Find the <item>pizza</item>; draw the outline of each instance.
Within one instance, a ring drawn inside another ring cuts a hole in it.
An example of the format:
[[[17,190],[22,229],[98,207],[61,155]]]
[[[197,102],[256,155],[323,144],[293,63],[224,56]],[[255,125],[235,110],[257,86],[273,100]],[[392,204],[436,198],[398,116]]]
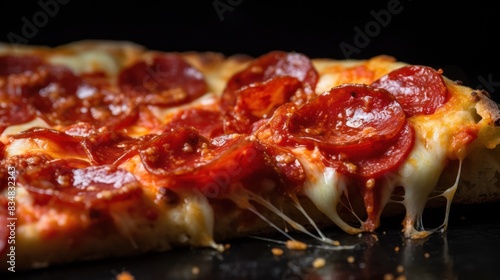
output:
[[[166,52],[123,41],[80,41],[56,47],[0,45],[0,245],[2,270],[17,271],[81,261],[142,254],[180,247],[210,247],[223,252],[225,242],[237,237],[281,233],[285,239],[295,240],[290,231],[302,232],[330,246],[342,246],[334,238],[321,232],[326,226],[336,226],[347,234],[376,233],[386,216],[402,214],[402,237],[423,238],[432,233],[446,231],[451,204],[492,203],[500,200],[499,174],[500,170],[500,112],[497,104],[486,91],[471,88],[447,77],[443,70],[423,65],[408,64],[386,54],[363,60],[310,57],[304,53],[274,50],[255,58],[244,54],[226,55],[214,52]],[[446,212],[442,225],[436,228],[427,228],[422,219],[424,209],[441,206]]]

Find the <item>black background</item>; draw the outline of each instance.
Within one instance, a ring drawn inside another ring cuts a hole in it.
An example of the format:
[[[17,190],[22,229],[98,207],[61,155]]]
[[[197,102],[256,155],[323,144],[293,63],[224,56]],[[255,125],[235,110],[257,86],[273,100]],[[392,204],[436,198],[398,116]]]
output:
[[[454,1],[387,0],[362,3],[355,1],[315,1],[305,0],[271,1],[232,0],[184,1],[180,0],[170,1],[102,1],[58,0],[66,4],[50,0],[34,1],[2,1],[0,5],[0,41],[12,42],[15,36],[20,43],[54,46],[79,40],[89,39],[133,41],[152,49],[167,51],[217,51],[227,55],[242,53],[257,56],[274,49],[302,52],[310,57],[347,58],[368,58],[381,54],[391,55],[402,61],[414,64],[423,64],[444,69],[445,75],[453,79],[462,81],[470,87],[487,89],[495,100],[500,100],[500,73],[498,65],[500,61],[497,39],[500,29],[498,14],[491,1],[471,1],[465,4]],[[387,14],[391,5],[397,7],[383,25],[376,21],[374,14]],[[57,11],[48,16],[40,3],[57,3]],[[26,34],[26,22],[34,24],[37,31]],[[365,41],[361,41],[356,28],[366,33],[366,27],[369,33]],[[357,49],[347,56],[342,44]],[[46,13],[46,21],[40,13]]]

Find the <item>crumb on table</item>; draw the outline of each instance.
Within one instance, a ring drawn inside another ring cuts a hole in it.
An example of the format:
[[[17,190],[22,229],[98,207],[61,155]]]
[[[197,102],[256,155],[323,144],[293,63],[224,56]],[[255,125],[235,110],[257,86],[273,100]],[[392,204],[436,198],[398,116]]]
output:
[[[303,242],[295,240],[289,240],[286,242],[286,246],[288,249],[295,250],[303,250],[307,249],[307,244],[306,244]]]
[[[133,280],[135,279],[133,275],[126,271],[123,271],[121,272],[116,275],[116,280]]]
[[[326,262],[327,261],[323,258],[319,257],[315,259],[312,264],[314,268],[320,268],[325,266]]]
[[[276,256],[280,256],[284,254],[282,253],[284,253],[282,249],[278,248],[272,248],[271,250],[272,254]]]

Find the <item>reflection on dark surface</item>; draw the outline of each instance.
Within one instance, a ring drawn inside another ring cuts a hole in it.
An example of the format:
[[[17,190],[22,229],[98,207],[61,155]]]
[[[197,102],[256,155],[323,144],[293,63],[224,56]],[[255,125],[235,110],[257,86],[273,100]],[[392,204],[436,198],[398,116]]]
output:
[[[306,241],[310,246],[307,251],[289,251],[282,243],[267,241],[249,237],[231,241],[231,248],[221,254],[213,249],[180,249],[167,252],[110,260],[88,262],[22,273],[8,274],[16,279],[114,279],[119,271],[129,271],[137,280],[150,279],[260,279],[300,280],[311,279],[392,279],[444,279],[498,279],[500,254],[500,219],[497,214],[500,209],[500,203],[490,205],[459,207],[452,208],[450,219],[450,226],[445,233],[434,234],[424,239],[418,240],[405,239],[401,232],[400,217],[386,220],[386,225],[374,234],[348,235],[336,228],[326,229],[327,236],[338,241],[348,249],[336,250],[303,236],[297,235],[298,239]],[[324,267],[314,268],[312,264],[318,256],[327,260]],[[275,256],[270,252],[273,247],[282,248],[285,253],[281,256]],[[198,267],[199,273],[193,275],[193,267]],[[269,237],[283,241],[283,236]],[[3,274],[0,279],[6,279]]]
[[[415,279],[456,279],[457,275],[453,270],[453,262],[448,250],[447,236],[445,235],[440,235],[432,236],[422,240],[405,240],[403,250],[401,261],[405,270],[405,274],[411,275]]]

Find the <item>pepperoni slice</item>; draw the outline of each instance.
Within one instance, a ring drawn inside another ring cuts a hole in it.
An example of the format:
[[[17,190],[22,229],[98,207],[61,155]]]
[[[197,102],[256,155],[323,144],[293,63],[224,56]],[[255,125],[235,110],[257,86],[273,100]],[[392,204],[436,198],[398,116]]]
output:
[[[204,137],[208,138],[212,138],[223,134],[223,126],[222,115],[219,110],[209,110],[201,108],[189,108],[178,112],[173,116],[163,128],[163,132],[167,132],[171,130],[183,127],[190,127],[195,129]]]
[[[0,57],[0,76],[8,76],[14,74],[20,74],[27,71],[34,71],[45,63],[43,61],[40,57],[32,55],[4,55]]]
[[[221,104],[223,109],[230,110],[234,107],[237,101],[237,95],[236,91],[252,84],[262,82],[277,76],[289,76],[298,79],[303,85],[305,91],[309,94],[313,93],[317,83],[319,76],[310,59],[304,55],[299,53],[278,51],[272,51],[254,60],[243,70],[233,75],[227,83],[221,98]]]
[[[297,189],[302,187],[305,181],[305,171],[302,165],[296,157],[288,150],[284,148],[277,145],[273,145],[267,142],[264,146],[267,154],[272,158],[275,166],[280,176],[284,183],[283,185],[286,191]]]
[[[0,134],[7,127],[12,125],[21,124],[29,121],[35,118],[35,109],[29,104],[21,101],[8,101],[4,103],[0,100]]]
[[[92,119],[90,111],[80,110],[76,109],[81,103],[77,95],[77,92],[82,81],[67,68],[59,66],[45,66],[39,67],[30,82],[16,86],[23,91],[24,98],[36,109],[38,115],[53,124],[66,123],[70,121],[80,120],[85,121]]]
[[[261,83],[256,83],[250,86],[242,88],[236,92],[237,97],[235,106],[229,111],[225,112],[224,121],[224,128],[226,133],[251,133],[254,128],[252,124],[262,119],[270,118],[276,109],[283,104],[303,97],[302,84],[297,78],[288,77],[275,77]],[[303,103],[303,100],[298,103]]]
[[[379,142],[392,139],[400,132],[406,121],[403,110],[394,97],[385,90],[359,84],[346,84],[335,87],[312,100],[295,111],[288,120],[287,126],[292,140],[298,143],[308,145],[314,144],[325,150],[345,153],[351,156],[365,156],[376,153],[385,148],[385,145],[376,144]]]
[[[211,141],[212,146],[207,152],[208,156],[204,156],[202,161],[196,165],[192,165],[193,169],[189,172],[184,173],[176,176],[174,180],[176,188],[194,188],[199,190],[205,195],[210,198],[221,197],[239,188],[247,188],[257,193],[268,190],[278,185],[281,179],[274,166],[273,162],[264,150],[264,146],[250,137],[242,135],[235,135],[231,136],[223,136],[216,138]],[[256,189],[259,187],[263,189]]]
[[[139,154],[144,165],[149,172],[159,175],[172,175],[191,172],[194,166],[204,159],[202,154],[206,157],[210,149],[210,144],[208,140],[200,135],[196,129],[185,127],[183,128],[178,128],[157,136],[139,147]]]
[[[202,73],[198,70],[189,64],[179,54],[169,53],[153,57],[151,65],[144,61],[138,62],[120,72],[118,79],[118,84],[123,91],[132,96],[138,97],[141,103],[165,106],[173,106],[191,101],[206,93],[208,89],[206,82]]]
[[[414,66],[404,66],[391,72],[372,83],[371,86],[385,89],[395,96],[398,101],[402,106],[407,116],[410,117],[416,115],[426,115],[434,113],[436,109],[446,103],[448,96],[447,89],[440,71],[437,71],[430,67],[426,66],[412,65]]]
[[[369,157],[362,157],[355,161],[355,165],[357,166],[357,176],[368,179],[373,178],[378,178],[385,173],[394,171],[402,164],[412,149],[415,141],[415,134],[414,130],[410,124],[406,122],[405,126],[391,144],[387,145],[385,150],[381,153],[377,155]]]
[[[209,197],[215,197],[229,192],[234,188],[246,187],[255,189],[260,180],[279,180],[272,161],[266,153],[263,146],[253,138],[242,135],[225,135],[214,138],[210,141],[198,134],[197,130],[190,128],[179,128],[158,136],[141,146],[139,153],[145,168],[151,173],[163,179],[172,178],[168,187],[177,188],[197,189]],[[256,178],[255,174],[260,174]]]
[[[136,138],[133,138],[123,133],[103,128],[90,134],[82,140],[82,145],[89,158],[91,163],[96,165],[111,164],[116,163],[117,160],[122,160],[126,159],[125,154],[129,157],[132,156],[133,152],[139,144],[140,140]]]
[[[4,143],[0,141],[0,161],[4,159],[5,155],[5,145]],[[1,186],[0,189],[1,191]]]
[[[141,195],[142,191],[138,182],[132,173],[121,169],[108,166],[88,166],[87,162],[71,159],[57,159],[34,167],[27,170],[20,174],[18,182],[23,185],[33,198],[36,204],[60,203],[79,208],[107,208],[113,203],[117,203],[137,198]]]

